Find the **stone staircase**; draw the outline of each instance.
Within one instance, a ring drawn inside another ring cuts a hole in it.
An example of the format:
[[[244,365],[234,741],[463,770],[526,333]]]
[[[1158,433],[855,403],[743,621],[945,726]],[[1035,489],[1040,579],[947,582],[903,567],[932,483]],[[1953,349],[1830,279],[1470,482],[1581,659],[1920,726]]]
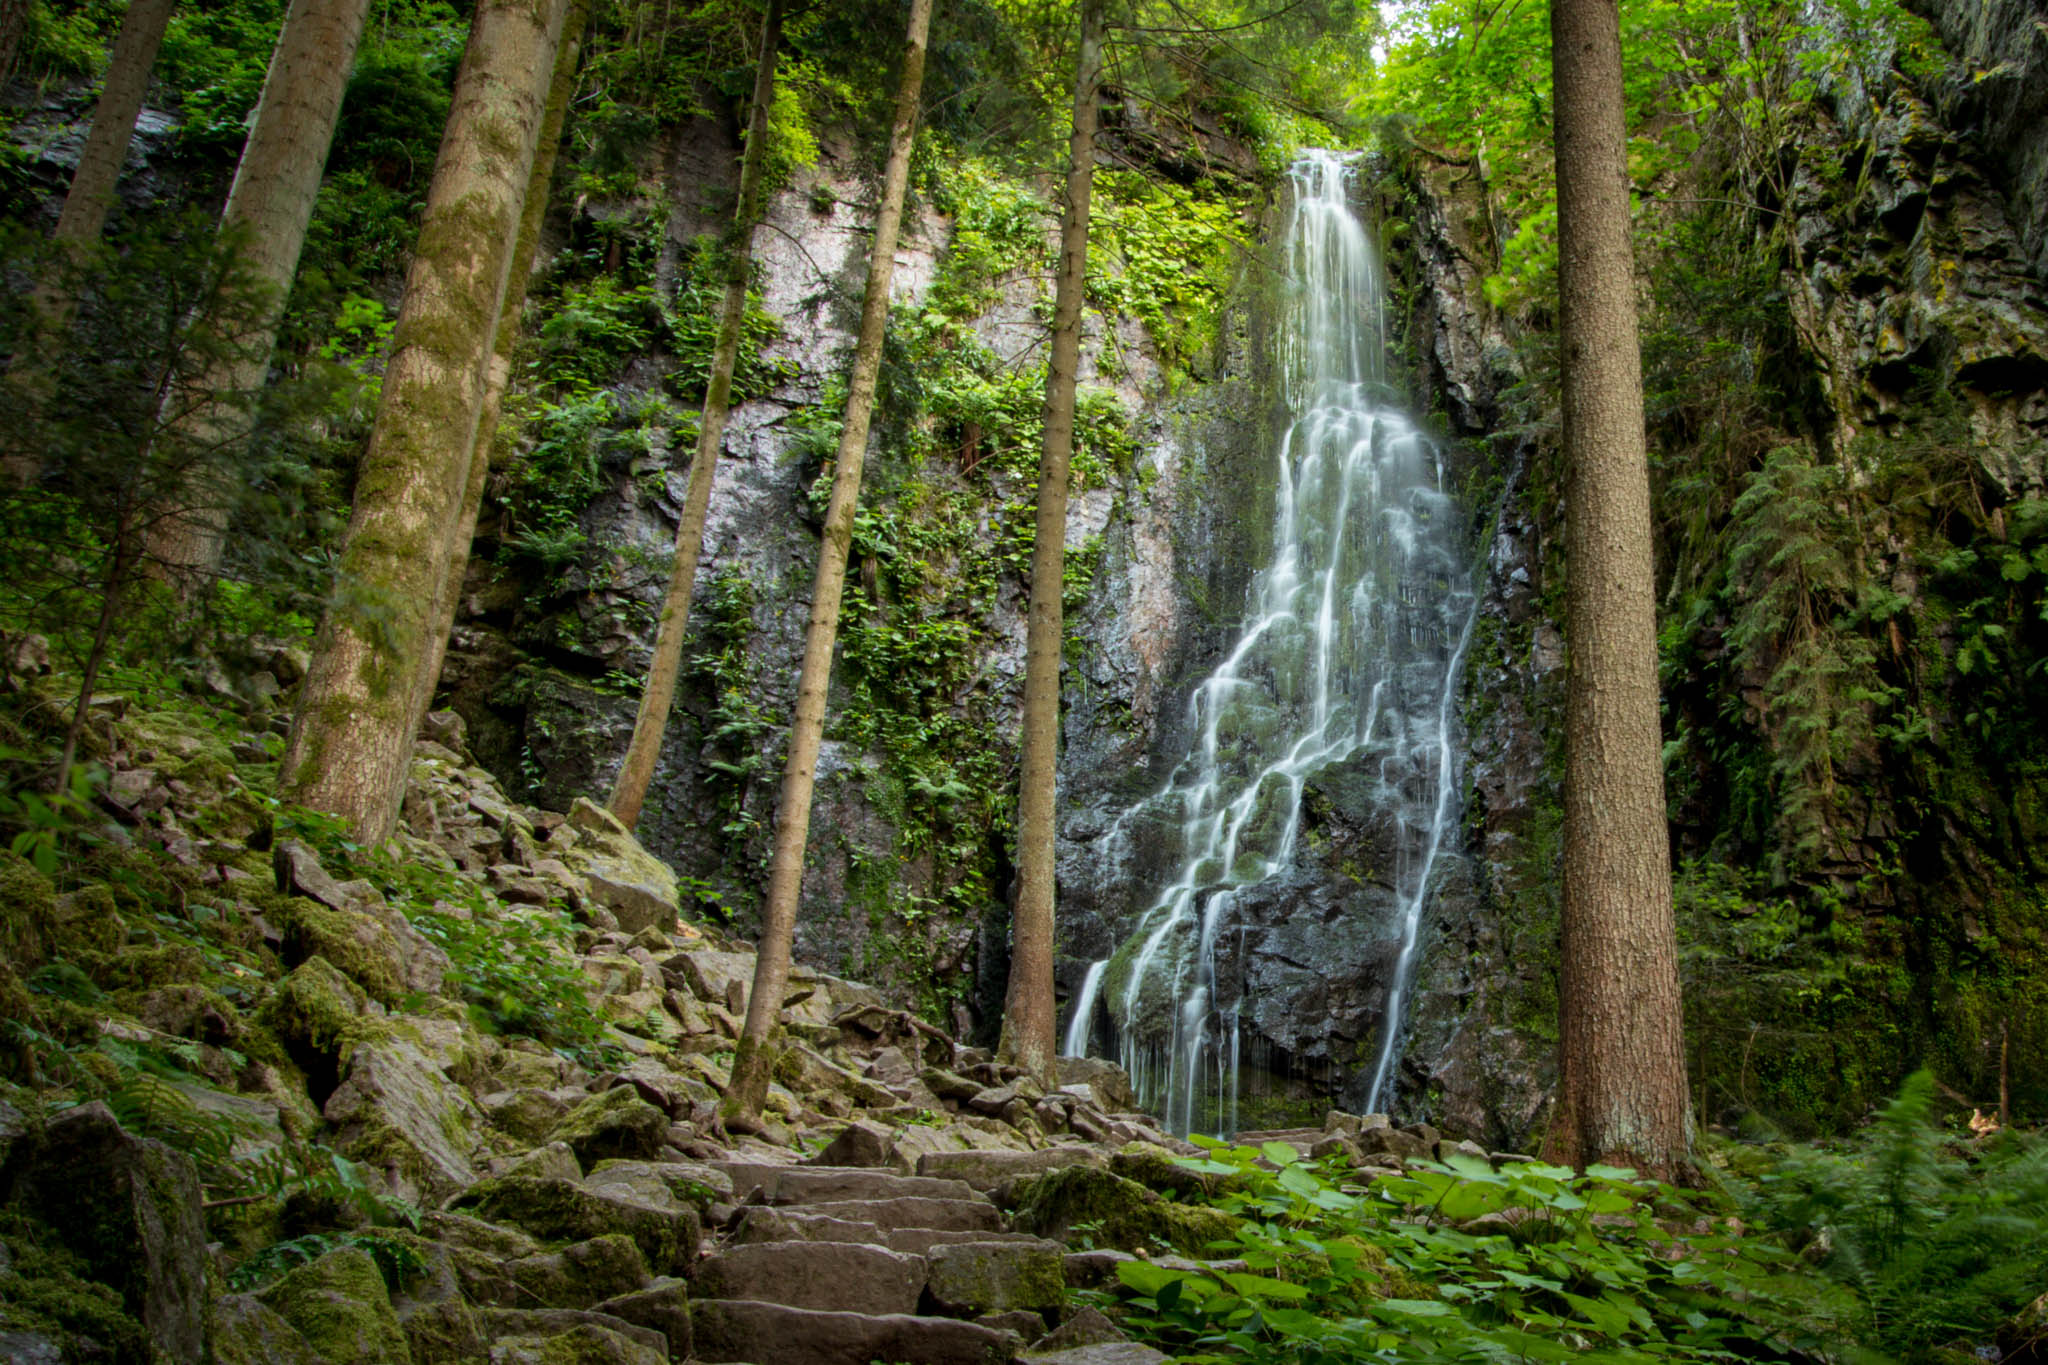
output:
[[[965,1179],[898,1175],[884,1170],[837,1166],[783,1166],[727,1160],[710,1164],[730,1177],[735,1201],[724,1237],[705,1248],[691,1278],[692,1360],[762,1365],[1004,1365],[1021,1358],[1039,1365],[1155,1365],[1166,1357],[1126,1340],[1100,1316],[1086,1310],[1050,1331],[1065,1302],[1067,1250],[1061,1243],[1006,1230],[1001,1210],[985,1189]],[[1047,1168],[1046,1153],[1015,1153],[1019,1161],[976,1162],[984,1178]],[[1100,1160],[1087,1148],[1074,1147],[1072,1161]]]

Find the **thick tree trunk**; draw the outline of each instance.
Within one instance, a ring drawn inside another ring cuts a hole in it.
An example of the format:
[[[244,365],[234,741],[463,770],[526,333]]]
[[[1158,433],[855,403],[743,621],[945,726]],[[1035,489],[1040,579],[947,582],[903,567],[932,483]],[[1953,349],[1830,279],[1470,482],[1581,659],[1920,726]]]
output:
[[[777,808],[773,858],[747,1014],[723,1105],[728,1123],[759,1119],[775,1059],[772,1038],[788,979],[794,927],[801,888],[817,758],[820,748],[846,569],[887,322],[894,263],[921,95],[932,0],[912,0],[890,145],[876,221],[861,323],[821,546],[787,758]]]
[[[582,0],[573,0],[565,22],[536,148],[508,282],[486,378],[460,515],[451,526],[445,553],[445,575],[436,596],[434,624],[429,635],[429,663],[420,676],[422,692],[415,709],[423,716],[438,685],[458,606],[493,455],[539,239],[549,205],[552,179],[568,108],[575,91],[588,5]]]
[[[1059,724],[1065,530],[1075,418],[1075,399],[1103,39],[1103,0],[1083,0],[1064,221],[1047,383],[1027,632],[1015,894],[1010,972],[999,1056],[1045,1079],[1057,1068],[1056,1007],[1053,976],[1055,789]]]
[[[566,5],[560,0],[482,0],[476,8],[387,366],[378,416],[358,471],[354,512],[341,551],[335,600],[323,619],[282,767],[280,790],[289,799],[343,818],[364,842],[382,842],[395,825],[414,740],[420,676],[429,661],[437,591],[447,570],[448,528],[460,514],[484,387]]]
[[[686,494],[674,540],[674,560],[660,611],[653,655],[628,748],[608,803],[611,812],[630,827],[637,823],[659,755],[675,693],[715,469],[729,412],[731,384],[741,339],[753,233],[760,214],[777,51],[781,35],[782,0],[769,0],[762,30],[761,51],[741,168],[738,203],[725,248],[729,273],[721,309],[721,321]]]
[[[1568,651],[1561,1017],[1562,1153],[1577,1165],[1609,1160],[1672,1178],[1690,1169],[1690,1131],[1662,772],[1651,518],[1632,261],[1617,0],[1555,0],[1552,15],[1559,218],[1563,434],[1568,465]]]
[[[294,278],[369,6],[368,0],[293,0],[274,48],[255,118],[221,217],[220,232],[234,245],[249,282],[270,294],[268,314],[236,358],[201,380],[201,387],[226,395],[251,394],[264,385],[277,328]],[[189,592],[207,583],[219,567],[226,525],[223,490],[199,484],[188,488],[178,505],[156,509],[148,537],[149,557]],[[204,446],[217,446],[239,439],[247,429],[243,410],[230,403],[201,407],[179,423],[185,435]]]

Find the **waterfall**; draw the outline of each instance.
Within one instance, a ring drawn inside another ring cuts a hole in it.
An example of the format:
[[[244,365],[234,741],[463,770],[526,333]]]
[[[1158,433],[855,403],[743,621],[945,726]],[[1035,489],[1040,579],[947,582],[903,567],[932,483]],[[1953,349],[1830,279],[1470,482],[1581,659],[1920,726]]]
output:
[[[1368,1109],[1390,1098],[1432,874],[1459,820],[1454,699],[1475,612],[1464,516],[1445,490],[1438,447],[1390,402],[1386,371],[1382,278],[1371,237],[1350,204],[1351,169],[1343,156],[1311,150],[1291,167],[1292,205],[1285,236],[1286,308],[1279,335],[1284,429],[1278,441],[1272,558],[1253,579],[1242,636],[1190,699],[1191,748],[1160,791],[1143,804],[1179,824],[1180,869],[1109,961],[1092,965],[1066,1040],[1069,1052],[1086,1045],[1098,990],[1106,996],[1119,1054],[1141,1096],[1176,1132],[1234,1130],[1243,1045],[1245,928],[1233,910],[1250,891],[1292,869],[1306,785],[1338,764],[1366,780],[1375,819],[1388,829],[1391,922],[1374,927],[1376,950],[1391,962]]]

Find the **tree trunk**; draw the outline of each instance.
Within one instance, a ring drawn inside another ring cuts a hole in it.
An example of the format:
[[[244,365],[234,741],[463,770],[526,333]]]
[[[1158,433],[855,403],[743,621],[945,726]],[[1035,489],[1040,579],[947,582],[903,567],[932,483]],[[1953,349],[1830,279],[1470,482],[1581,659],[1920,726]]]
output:
[[[762,28],[761,51],[741,168],[738,204],[725,247],[728,277],[721,310],[721,321],[686,494],[674,540],[674,560],[662,604],[649,672],[627,751],[608,803],[611,811],[629,827],[636,825],[657,762],[676,687],[715,469],[729,411],[731,384],[741,339],[753,233],[760,214],[777,51],[781,35],[782,0],[769,0]]]
[[[53,235],[57,241],[75,246],[87,246],[100,238],[173,6],[173,0],[131,0],[111,52],[110,62],[91,125]]]
[[[1662,773],[1651,519],[1630,235],[1617,0],[1555,0],[1552,17],[1559,220],[1563,434],[1568,466],[1568,653],[1561,1015],[1562,1153],[1576,1165],[1609,1160],[1670,1179],[1690,1171],[1689,1117]]]
[[[550,201],[551,184],[569,103],[574,94],[588,6],[583,0],[573,0],[565,22],[537,143],[508,282],[486,379],[459,517],[451,524],[449,541],[444,548],[445,576],[436,595],[434,624],[429,635],[429,661],[421,676],[421,695],[415,707],[416,717],[424,714],[438,685],[457,610],[493,453],[539,239]]]
[[[261,97],[219,224],[223,237],[232,242],[249,281],[270,294],[268,314],[237,357],[200,381],[200,387],[224,394],[249,394],[263,387],[274,340],[294,278],[369,6],[368,0],[293,0],[273,51]],[[219,490],[199,485],[188,488],[179,505],[155,509],[148,538],[149,557],[188,594],[210,580],[220,564],[226,519]],[[230,405],[206,405],[179,422],[182,432],[203,445],[216,446],[239,439],[246,431],[246,416]]]
[[[364,843],[382,842],[395,825],[414,740],[420,675],[429,662],[436,596],[446,569],[450,525],[459,517],[473,451],[488,357],[494,341],[566,5],[560,0],[483,0],[477,5],[386,369],[379,412],[358,470],[354,511],[342,546],[334,601],[324,615],[281,771],[280,791],[289,799],[343,818]]]
[[[1008,989],[999,1056],[1039,1077],[1049,1079],[1057,1066],[1056,1009],[1053,977],[1055,788],[1059,724],[1065,527],[1075,420],[1075,398],[1103,38],[1103,0],[1082,0],[1067,193],[1046,396],[1028,618],[1017,846],[1017,873]]]
[[[724,1103],[726,1121],[744,1123],[759,1118],[776,1058],[771,1039],[787,984],[794,927],[801,888],[816,765],[821,742],[846,569],[887,322],[894,262],[922,89],[932,0],[912,0],[889,152],[876,221],[860,329],[826,517],[785,768],[777,806],[774,851],[747,1014]]]
[[[110,54],[109,65],[89,130],[52,237],[61,249],[82,250],[99,242],[175,0],[131,0]],[[30,312],[43,339],[40,353],[16,365],[9,375],[11,405],[17,414],[39,414],[50,398],[58,355],[64,346],[76,305],[60,283],[61,264],[34,289]],[[12,452],[5,459],[5,474],[10,482],[25,486],[38,478],[42,465],[34,453]]]
[[[21,38],[25,31],[29,8],[28,0],[0,0],[0,86],[4,86],[12,76]]]

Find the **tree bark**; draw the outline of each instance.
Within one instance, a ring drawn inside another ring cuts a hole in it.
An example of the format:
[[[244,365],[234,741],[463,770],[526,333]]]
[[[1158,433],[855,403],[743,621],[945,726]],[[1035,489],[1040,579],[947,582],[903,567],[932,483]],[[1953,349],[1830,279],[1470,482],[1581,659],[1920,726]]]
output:
[[[175,0],[131,0],[112,49],[108,70],[89,131],[53,235],[60,242],[82,247],[97,241],[101,235]]]
[[[461,511],[483,393],[487,358],[495,337],[566,5],[562,0],[483,0],[477,5],[386,369],[379,412],[358,470],[354,510],[342,547],[335,594],[321,625],[281,770],[280,790],[288,799],[343,818],[363,842],[381,842],[394,828],[414,740],[420,676],[429,662],[436,596],[445,573],[450,527]]]
[[[1057,1066],[1056,1008],[1053,976],[1055,791],[1060,707],[1065,531],[1075,419],[1075,399],[1104,26],[1103,0],[1082,0],[1069,167],[1046,396],[1027,630],[1015,897],[1009,979],[999,1056],[1041,1078],[1051,1078]]]
[[[569,103],[574,94],[588,8],[584,0],[573,0],[564,24],[531,171],[505,297],[499,319],[465,483],[462,508],[444,548],[445,574],[435,599],[434,624],[429,633],[429,661],[421,676],[422,693],[415,707],[416,717],[423,716],[438,686],[458,606],[493,455],[539,239],[550,201],[551,185]]]
[[[109,65],[89,130],[52,235],[61,251],[82,251],[100,239],[175,0],[132,0],[110,52]],[[38,414],[50,398],[58,355],[65,345],[77,304],[60,283],[61,265],[38,283],[31,300],[32,316],[43,339],[41,353],[18,363],[8,376],[12,405],[19,414]],[[36,481],[42,466],[35,454],[16,451],[5,457],[4,476],[20,486]]]
[[[200,381],[202,387],[224,394],[250,394],[263,387],[275,338],[295,275],[369,6],[368,0],[292,0],[273,53],[254,121],[220,220],[222,237],[232,242],[250,282],[269,293],[269,313],[237,357]],[[226,527],[222,490],[195,484],[174,506],[155,509],[148,537],[149,558],[189,595],[210,581],[220,564]],[[244,410],[228,404],[203,406],[179,423],[184,435],[214,447],[241,438],[247,430]]]
[[[1552,10],[1564,443],[1568,464],[1568,650],[1561,1017],[1562,1153],[1577,1166],[1606,1160],[1672,1179],[1690,1172],[1690,1131],[1661,759],[1651,516],[1630,232],[1617,0],[1556,0]]]
[[[29,8],[28,0],[0,0],[0,87],[12,77],[21,39],[25,31]]]
[[[769,0],[762,28],[761,51],[741,168],[738,204],[725,247],[728,276],[721,308],[721,321],[686,494],[674,540],[674,560],[661,607],[652,659],[629,745],[607,805],[629,828],[637,823],[657,763],[675,693],[715,469],[729,412],[732,380],[741,341],[753,233],[760,214],[777,51],[781,35],[782,0]]]
[[[773,1033],[787,984],[794,927],[801,888],[816,765],[821,742],[848,556],[887,322],[894,263],[922,90],[932,0],[912,0],[888,157],[877,215],[861,322],[821,546],[787,757],[777,807],[774,850],[748,1009],[723,1107],[727,1123],[758,1120],[774,1065]]]

